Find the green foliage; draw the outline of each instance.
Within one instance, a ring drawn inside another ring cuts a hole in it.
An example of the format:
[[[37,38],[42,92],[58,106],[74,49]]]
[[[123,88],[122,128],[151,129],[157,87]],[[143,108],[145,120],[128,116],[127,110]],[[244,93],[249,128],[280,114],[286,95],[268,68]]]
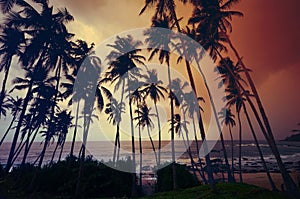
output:
[[[145,199],[155,198],[158,199],[193,199],[197,198],[206,199],[245,199],[243,198],[252,199],[284,199],[288,197],[284,195],[285,194],[272,192],[268,190],[258,187],[251,185],[236,183],[224,183],[220,184],[217,184],[217,191],[213,192],[208,185],[204,185],[187,189],[169,192],[158,193],[152,196],[142,198]]]
[[[186,166],[178,164],[175,164],[176,175],[178,188],[186,188],[195,186],[199,185],[199,183],[191,173],[187,170]],[[172,170],[172,164],[169,165],[157,171],[157,191],[160,192],[165,191],[169,191],[173,189]]]

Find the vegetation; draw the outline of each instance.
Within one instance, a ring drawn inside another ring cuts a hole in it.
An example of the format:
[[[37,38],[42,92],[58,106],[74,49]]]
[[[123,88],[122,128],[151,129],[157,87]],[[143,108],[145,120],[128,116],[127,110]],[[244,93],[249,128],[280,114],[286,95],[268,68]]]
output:
[[[191,188],[178,190],[178,191],[167,192],[157,193],[152,196],[144,197],[144,199],[157,198],[161,198],[166,199],[170,198],[187,199],[197,198],[212,199],[218,199],[216,198],[224,199],[228,199],[232,198],[235,199],[250,198],[255,199],[253,198],[264,199],[283,199],[288,197],[284,194],[272,192],[268,190],[251,185],[244,184],[240,183],[222,183],[216,185],[216,191],[212,191],[207,185],[199,186]]]

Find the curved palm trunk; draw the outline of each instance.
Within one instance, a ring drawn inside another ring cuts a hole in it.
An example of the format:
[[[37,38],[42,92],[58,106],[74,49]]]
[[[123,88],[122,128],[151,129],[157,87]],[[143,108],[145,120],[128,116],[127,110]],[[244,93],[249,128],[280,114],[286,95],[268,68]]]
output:
[[[198,161],[200,165],[200,170],[202,171],[198,171],[202,173],[201,174],[200,176],[202,176],[202,178],[205,184],[207,184],[207,180],[205,176],[203,167],[201,157],[200,159],[199,152],[199,145],[197,136],[195,122],[194,116],[193,114],[192,119],[194,133],[194,137],[196,144],[196,148]]]
[[[160,165],[160,161],[161,157],[160,158],[161,154],[160,155],[161,151],[161,126],[160,121],[159,114],[156,101],[154,102],[156,114],[157,116],[157,120],[159,132],[158,137],[159,135],[158,146],[158,166]]]
[[[76,140],[77,131],[78,125],[79,111],[80,105],[80,101],[78,101],[76,110],[75,123],[74,131],[72,141],[70,153],[70,156],[73,157],[75,144]]]
[[[61,161],[62,154],[63,152],[66,139],[65,137],[61,146],[60,154],[59,155],[58,162]]]
[[[2,138],[0,142],[0,147],[11,129],[12,126],[16,118],[16,114],[11,121],[7,129]]]
[[[288,173],[283,163],[274,138],[270,123],[266,114],[264,108],[257,90],[253,81],[249,73],[238,52],[233,45],[228,35],[227,37],[227,41],[230,47],[233,51],[238,60],[239,60],[244,71],[248,82],[252,92],[253,92],[255,98],[265,126],[266,128],[267,133],[265,136],[275,157],[283,178],[288,192],[291,195],[297,194],[297,196],[300,196],[299,190],[298,192],[297,190],[297,186]]]
[[[151,143],[152,149],[153,150],[156,162],[157,165],[158,163],[158,161],[156,152],[154,143],[151,136],[149,126],[147,126],[148,137],[149,137]]]
[[[239,176],[241,184],[243,182],[242,173],[242,160],[241,162],[242,158],[242,127],[240,115],[240,111],[237,112],[238,116],[239,132]]]
[[[197,176],[194,169],[196,169],[198,172],[200,176],[206,185],[207,183],[204,173],[200,171],[195,163],[193,158],[192,155],[190,144],[189,136],[188,135],[188,131],[185,131],[186,134],[187,146],[185,142],[184,136],[182,136],[185,147],[185,148],[187,151],[190,158],[192,167],[193,169],[193,175],[194,175],[196,180],[198,180]],[[184,111],[183,112],[183,120],[186,121],[186,117]]]
[[[50,164],[52,164],[53,163],[56,152],[59,145],[59,142],[57,141],[56,145],[51,158]]]
[[[208,86],[206,79],[202,70],[198,62],[197,61],[197,66],[199,71],[200,71],[202,77],[207,91],[209,96],[213,112],[217,125],[220,136],[221,144],[225,161],[226,168],[228,177],[228,181],[230,182],[234,182],[234,179],[232,175],[229,163],[226,149],[223,135],[219,121],[218,116],[215,105],[214,101],[212,97],[211,92]]]
[[[269,181],[273,191],[278,191],[278,189],[277,189],[271,176],[268,168],[265,161],[260,147],[254,130],[253,126],[248,113],[246,107],[244,103],[243,105],[243,109],[247,119],[247,121],[251,130],[251,132],[253,136],[255,143],[259,153],[261,161],[262,161],[263,166],[265,170]]]
[[[30,83],[30,84],[28,88],[27,93],[24,99],[23,106],[18,122],[15,133],[13,139],[10,149],[9,158],[8,156],[6,167],[6,172],[8,173],[12,165],[13,155],[14,157],[15,150],[19,135],[22,125],[22,120],[23,122],[24,118],[28,104],[30,100],[30,96],[32,89],[33,85],[33,81],[31,78]]]
[[[235,179],[234,170],[234,145],[232,131],[230,124],[229,125],[229,129],[231,141],[231,159],[232,173],[234,179]]]

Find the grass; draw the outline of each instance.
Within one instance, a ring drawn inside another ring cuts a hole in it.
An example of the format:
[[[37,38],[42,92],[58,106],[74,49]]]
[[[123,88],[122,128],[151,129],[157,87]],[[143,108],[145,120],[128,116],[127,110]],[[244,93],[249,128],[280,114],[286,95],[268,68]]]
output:
[[[152,196],[143,197],[143,199],[150,199],[152,198],[161,199],[189,199],[243,199],[247,198],[252,199],[284,199],[288,197],[284,195],[285,194],[272,192],[263,188],[252,185],[237,183],[222,183],[217,185],[217,191],[213,192],[207,185],[200,186],[176,191],[168,192],[157,193]]]

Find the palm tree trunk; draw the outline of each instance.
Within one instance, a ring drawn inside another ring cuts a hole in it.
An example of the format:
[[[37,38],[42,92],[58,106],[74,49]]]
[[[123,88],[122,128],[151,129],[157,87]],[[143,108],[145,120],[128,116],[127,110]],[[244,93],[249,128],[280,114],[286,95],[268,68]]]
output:
[[[194,136],[196,144],[196,147],[198,162],[200,165],[200,169],[202,170],[198,172],[201,172],[201,175],[199,175],[203,177],[202,178],[205,184],[207,184],[207,180],[204,173],[204,169],[203,168],[201,159],[199,155],[199,146],[197,136],[195,122],[194,116],[193,114],[192,119],[193,124]]]
[[[56,145],[51,158],[50,165],[52,164],[56,153],[57,149],[59,145],[59,141],[57,141]]]
[[[141,127],[142,126],[138,125],[139,136],[139,142],[140,156],[139,155],[140,159],[139,171],[140,170],[139,182],[141,190],[142,191],[143,191],[142,188],[142,152],[143,154],[142,148],[142,144],[141,131]],[[140,117],[139,111],[138,110],[138,118],[141,118]],[[139,103],[137,100],[137,107],[139,107]],[[140,124],[140,120],[141,119],[139,119],[138,124]]]
[[[74,131],[72,141],[71,147],[70,156],[73,157],[75,144],[76,140],[77,131],[78,125],[79,111],[80,105],[80,101],[77,102],[77,103],[75,123]]]
[[[13,155],[14,157],[15,150],[19,135],[22,125],[22,124],[25,114],[27,107],[28,104],[30,100],[30,96],[32,89],[33,84],[33,80],[31,78],[30,83],[27,92],[27,93],[24,99],[23,106],[18,122],[15,133],[13,139],[10,149],[9,158],[8,156],[6,167],[6,172],[8,173],[12,165]]]
[[[266,140],[267,140],[272,151],[275,157],[285,183],[286,188],[290,195],[294,195],[296,193],[300,198],[300,194],[298,190],[297,192],[297,186],[288,173],[283,163],[278,150],[269,121],[261,101],[260,97],[253,81],[249,73],[238,52],[233,45],[228,35],[227,37],[227,41],[230,47],[233,51],[238,60],[239,60],[244,71],[248,82],[256,100],[257,104],[267,131],[268,135],[266,136]]]
[[[157,165],[158,163],[158,161],[156,152],[154,143],[151,136],[149,126],[147,126],[148,137],[149,137],[151,144],[154,154],[156,162]]]
[[[247,120],[248,123],[252,134],[257,148],[261,159],[262,163],[267,175],[269,181],[273,191],[278,191],[278,189],[277,189],[271,176],[268,168],[264,159],[263,154],[259,145],[254,129],[248,113],[246,107],[246,106],[247,105],[243,104],[244,113],[245,113]]]
[[[243,183],[242,172],[242,160],[241,162],[242,158],[242,127],[240,115],[240,111],[238,109],[237,115],[238,113],[238,117],[239,131],[239,174],[240,182]]]
[[[159,114],[156,101],[154,102],[155,108],[155,109],[157,117],[158,128],[159,132],[158,137],[159,135],[158,146],[158,166],[160,165],[160,161],[161,157],[160,159],[161,153],[160,155],[161,151],[161,126],[160,121]]]
[[[134,127],[133,120],[132,105],[131,100],[129,100],[130,116],[131,132],[132,151],[132,183],[132,197],[136,197],[137,196],[136,183],[136,167],[135,150],[135,144]],[[129,98],[131,97],[131,93],[129,89]]]
[[[65,137],[62,143],[60,152],[58,160],[59,163],[61,160],[62,154],[63,152],[66,139]]]
[[[16,114],[11,121],[7,129],[2,138],[0,142],[0,147],[11,129],[12,126],[16,118]]]
[[[233,177],[235,180],[234,171],[234,145],[232,131],[230,124],[229,125],[229,129],[231,141],[231,158],[232,172]]]
[[[170,100],[171,118],[171,141],[172,159],[172,168],[173,186],[173,190],[176,190],[177,188],[176,170],[175,163],[175,153],[174,136],[174,122],[173,124],[174,118],[174,106],[173,97],[171,95],[171,88],[170,91]],[[171,73],[169,63],[168,65],[168,76],[169,86],[171,86]]]
[[[197,60],[196,64],[197,63],[198,70],[200,71],[202,77],[207,91],[209,96],[213,112],[217,125],[220,136],[221,144],[225,161],[226,168],[228,177],[228,181],[230,182],[234,182],[233,176],[232,176],[230,167],[229,163],[226,149],[223,135],[221,127],[219,121],[218,116],[215,105],[214,101],[212,97],[211,92],[209,88],[207,83],[206,78]]]

